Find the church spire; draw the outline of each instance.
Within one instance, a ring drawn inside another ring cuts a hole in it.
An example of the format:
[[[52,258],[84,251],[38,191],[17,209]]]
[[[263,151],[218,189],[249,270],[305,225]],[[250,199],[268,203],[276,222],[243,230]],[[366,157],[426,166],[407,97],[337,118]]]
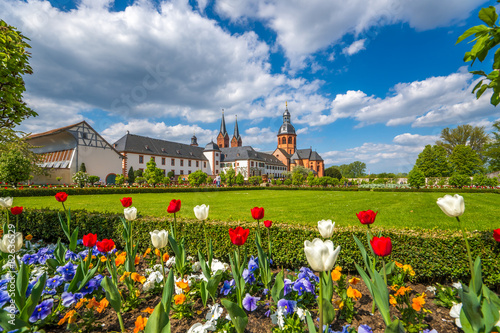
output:
[[[226,128],[224,116],[224,109],[222,109],[222,116],[220,129],[220,133],[224,136],[226,136],[227,133]]]
[[[220,131],[217,137],[217,144],[219,147],[220,148],[224,148],[229,147],[229,136],[227,132],[225,123],[224,114],[224,109],[222,109],[222,117],[221,122]]]
[[[242,146],[242,141],[239,131],[237,120],[237,116],[236,115],[235,124],[235,125],[233,137],[231,141],[231,147],[238,147]]]

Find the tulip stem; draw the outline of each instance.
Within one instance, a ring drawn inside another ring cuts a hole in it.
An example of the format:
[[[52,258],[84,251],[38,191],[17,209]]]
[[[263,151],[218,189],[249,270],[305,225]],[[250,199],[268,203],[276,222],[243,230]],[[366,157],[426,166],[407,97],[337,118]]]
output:
[[[268,229],[268,241],[269,255],[269,259],[271,259],[272,250],[271,243],[270,232],[270,228],[266,228]]]
[[[174,222],[173,235],[174,239],[176,239],[177,241],[176,232],[176,214],[174,211]]]
[[[160,257],[162,269],[163,279],[164,282],[165,280],[165,267],[163,258],[163,254],[161,250],[160,251]]]
[[[387,281],[386,266],[385,261],[383,257],[382,258],[383,267],[384,277],[384,281],[387,286]]]
[[[320,272],[320,276],[319,297],[320,298],[319,303],[319,333],[322,333],[323,331],[323,286],[323,276],[322,272]]]
[[[119,310],[118,312],[117,310],[117,316],[119,321],[121,332],[125,332],[125,329],[122,317]]]
[[[203,225],[204,233],[205,240],[207,253],[207,258],[209,255],[209,249],[207,236],[206,231],[206,227],[205,225],[206,221],[203,221]]]
[[[474,279],[473,264],[472,257],[468,241],[466,236],[464,227],[462,225],[460,220],[458,216],[455,218],[458,220],[460,228],[462,232],[465,243],[468,256],[469,263],[471,274],[471,281],[475,280]]]

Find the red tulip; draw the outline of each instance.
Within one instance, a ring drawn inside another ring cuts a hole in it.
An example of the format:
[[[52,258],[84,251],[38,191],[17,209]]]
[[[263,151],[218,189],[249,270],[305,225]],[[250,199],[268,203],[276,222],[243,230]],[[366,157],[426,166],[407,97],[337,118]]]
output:
[[[390,255],[392,250],[392,246],[391,239],[388,237],[373,237],[370,241],[370,243],[372,247],[375,254],[379,256],[384,257]]]
[[[97,241],[97,235],[95,234],[90,233],[88,234],[83,236],[83,245],[86,247],[93,247],[96,245]]]
[[[265,227],[270,228],[272,225],[272,221],[268,220],[265,220],[264,223]]]
[[[179,211],[181,207],[181,200],[178,200],[172,199],[167,209],[167,212],[170,213],[175,213]]]
[[[109,239],[104,239],[101,241],[96,243],[97,247],[98,250],[103,253],[106,253],[110,251],[114,248],[115,244],[113,240]]]
[[[376,216],[378,212],[376,212],[376,213],[371,210],[366,210],[368,211],[360,211],[360,212],[356,214],[358,218],[362,224],[370,224],[374,223]]]
[[[500,228],[498,229],[493,230],[493,235],[494,239],[498,242],[500,242]]]
[[[231,227],[229,230],[229,233],[231,240],[232,243],[238,246],[239,246],[243,245],[246,241],[249,234],[249,229],[243,229],[243,228],[239,226],[234,229],[234,231]]]
[[[11,208],[11,213],[14,215],[18,215],[22,213],[23,209],[23,207],[16,206]]]
[[[67,199],[68,195],[64,192],[59,192],[55,195],[55,199],[59,202],[65,202]]]
[[[123,207],[126,208],[130,207],[132,204],[132,198],[130,197],[125,197],[121,199],[120,198],[120,202],[121,202]]]
[[[254,207],[251,211],[252,216],[255,220],[259,220],[263,219],[264,215],[264,208],[260,207]]]

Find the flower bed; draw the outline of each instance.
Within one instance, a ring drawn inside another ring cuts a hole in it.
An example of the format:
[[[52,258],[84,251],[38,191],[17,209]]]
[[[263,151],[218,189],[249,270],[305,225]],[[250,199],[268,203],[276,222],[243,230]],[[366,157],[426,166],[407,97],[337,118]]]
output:
[[[246,327],[250,332],[438,332],[457,331],[452,321],[445,323],[441,319],[450,320],[449,314],[461,313],[459,325],[482,325],[484,332],[498,331],[500,300],[483,284],[483,280],[497,283],[498,271],[495,265],[499,256],[500,229],[491,234],[479,233],[465,239],[469,262],[462,247],[458,252],[460,238],[456,235],[430,235],[383,231],[383,236],[372,236],[376,212],[359,212],[358,219],[369,231],[336,229],[331,221],[318,221],[319,234],[327,241],[319,240],[317,230],[277,226],[264,218],[264,209],[255,207],[251,213],[256,222],[252,228],[207,222],[209,206],[195,206],[196,224],[190,221],[177,221],[176,214],[181,208],[180,200],[172,200],[167,209],[174,219],[140,221],[130,198],[121,199],[125,216],[69,212],[64,205],[67,195],[58,193],[55,199],[61,202],[64,212],[23,211],[22,207],[12,207],[12,199],[0,197],[0,206],[5,207],[4,236],[0,243],[2,267],[0,283],[0,326],[7,330],[18,329],[57,331],[89,331],[132,330],[136,332],[244,332]],[[435,289],[409,283],[420,280],[450,277],[451,273],[472,277],[471,284],[462,290],[442,288]],[[447,196],[438,203],[447,215],[458,218],[463,212],[463,205]],[[28,235],[25,244],[19,229],[47,239],[57,240],[57,244],[33,243]],[[471,297],[481,289],[480,312],[470,307]],[[483,256],[483,277],[480,258],[472,265],[469,243],[474,254]],[[347,275],[349,268],[360,273],[359,277]],[[461,301],[465,304],[459,309],[452,303]],[[479,245],[491,242],[491,249]],[[284,270],[283,265],[297,269]],[[441,270],[448,273],[432,275]]]

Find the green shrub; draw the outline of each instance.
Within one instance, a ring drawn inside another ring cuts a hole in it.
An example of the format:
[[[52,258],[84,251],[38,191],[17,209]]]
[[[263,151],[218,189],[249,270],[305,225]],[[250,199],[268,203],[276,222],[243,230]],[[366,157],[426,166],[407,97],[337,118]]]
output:
[[[193,186],[199,186],[207,182],[207,179],[208,175],[204,172],[202,170],[198,170],[194,172],[190,174],[189,173],[188,179],[189,183]]]
[[[292,181],[290,179],[287,179],[284,181],[284,185],[288,186],[292,185]]]
[[[240,186],[244,184],[244,178],[243,174],[239,173],[236,177],[235,179],[235,183]]]
[[[466,281],[469,270],[466,251],[461,234],[453,231],[432,229],[434,230],[383,230],[383,235],[391,238],[393,247],[390,259],[406,264],[410,264],[414,268],[418,282],[442,282],[454,280]],[[282,225],[277,221],[270,230],[273,243],[273,258],[275,265],[296,269],[307,264],[303,249],[304,240],[311,240],[320,236],[316,228]],[[111,238],[116,242],[118,248],[123,248],[124,244],[122,237],[123,226],[117,214],[90,213],[76,210],[72,212],[72,227],[79,227],[80,237],[88,233],[97,233],[98,239]],[[56,242],[58,238],[65,239],[58,218],[58,211],[48,210],[34,210],[26,209],[20,216],[19,226],[24,235],[31,234],[36,238],[43,239],[49,242]],[[473,258],[480,255],[482,259],[484,280],[490,287],[500,287],[500,276],[497,265],[500,259],[500,250],[490,231],[468,233]],[[362,261],[358,248],[353,240],[352,235],[356,236],[365,243],[366,239],[365,229],[361,227],[351,228],[336,228],[333,237],[335,245],[340,245],[342,249],[337,263],[347,272],[356,273],[354,263]],[[213,239],[215,257],[225,260],[234,248],[228,236],[228,227],[235,227],[237,223],[207,221],[207,234]],[[141,252],[151,246],[150,231],[155,230],[169,229],[171,218],[152,218],[142,217],[134,222],[134,237]],[[189,255],[196,256],[198,250],[205,252],[203,228],[199,228],[199,222],[179,219],[177,223],[181,234],[185,235]],[[251,254],[256,252],[254,240],[256,226],[255,222],[237,224],[243,227],[252,229],[244,250]],[[2,224],[5,220],[3,213],[0,218]]]
[[[416,166],[409,172],[408,177],[408,181],[409,185],[418,189],[421,187],[425,186],[425,176],[423,172]]]
[[[450,186],[451,185],[460,188],[461,188],[464,186],[470,185],[471,183],[470,177],[464,174],[459,174],[455,173],[450,177],[448,181]]]

